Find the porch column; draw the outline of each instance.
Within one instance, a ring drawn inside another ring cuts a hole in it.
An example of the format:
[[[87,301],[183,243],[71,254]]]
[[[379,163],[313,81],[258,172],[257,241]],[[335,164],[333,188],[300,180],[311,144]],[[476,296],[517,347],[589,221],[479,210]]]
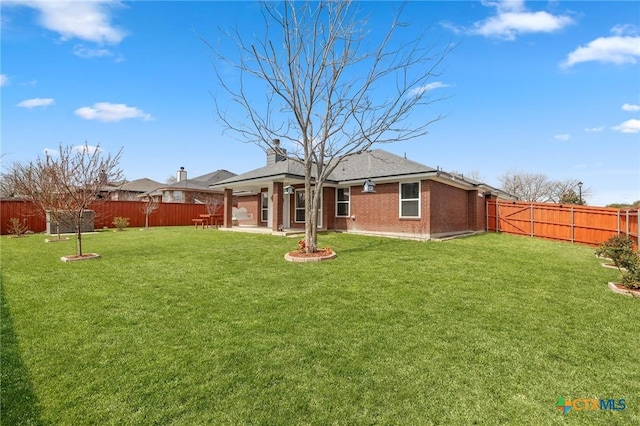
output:
[[[233,206],[233,189],[225,189],[224,196],[223,225],[226,228],[231,228],[233,224],[232,218],[233,216],[232,210]]]
[[[272,231],[278,231],[279,225],[283,224],[283,205],[284,201],[283,182],[274,182],[273,187],[273,193],[272,204],[273,208],[272,221]]]

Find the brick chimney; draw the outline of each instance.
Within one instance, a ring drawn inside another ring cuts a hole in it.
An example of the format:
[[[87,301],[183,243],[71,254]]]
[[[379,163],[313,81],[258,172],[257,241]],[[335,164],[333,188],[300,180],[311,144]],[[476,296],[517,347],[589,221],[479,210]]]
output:
[[[280,148],[280,139],[273,139],[273,148],[267,149],[267,165],[271,165],[277,162],[281,161],[286,160],[286,149]]]
[[[176,182],[181,182],[187,180],[187,172],[184,167],[180,167],[180,170],[177,171],[176,180]]]

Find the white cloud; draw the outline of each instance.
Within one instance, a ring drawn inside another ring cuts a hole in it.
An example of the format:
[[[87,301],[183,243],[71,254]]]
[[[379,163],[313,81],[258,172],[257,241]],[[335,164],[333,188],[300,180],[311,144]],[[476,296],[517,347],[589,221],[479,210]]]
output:
[[[409,92],[408,96],[410,97],[417,96],[421,95],[425,93],[436,89],[441,88],[449,87],[451,85],[440,82],[432,82],[434,83],[429,83],[420,87],[415,88]]]
[[[73,51],[74,55],[85,59],[89,58],[106,57],[110,57],[114,55],[110,50],[102,48],[94,49],[81,45],[79,45],[74,47]]]
[[[39,23],[45,28],[58,33],[65,40],[75,38],[103,44],[117,44],[125,37],[126,33],[111,24],[111,11],[113,7],[122,5],[119,1],[99,0],[88,1],[66,0],[47,1],[37,0],[5,0],[2,4],[24,6],[37,10],[39,14]]]
[[[496,8],[496,15],[475,23],[469,31],[471,34],[489,37],[495,37],[507,40],[515,40],[516,36],[528,33],[548,33],[558,31],[571,24],[575,21],[571,17],[562,15],[554,15],[544,11],[532,12],[526,10],[523,1],[517,0],[512,1],[492,2],[484,1],[483,5]]]
[[[32,99],[28,99],[20,102],[15,106],[26,108],[45,107],[56,104],[55,103],[54,99],[50,98],[34,98]]]
[[[561,141],[566,141],[570,139],[571,135],[569,134],[559,134],[554,136],[554,139]]]
[[[9,84],[9,79],[7,75],[5,74],[0,74],[0,87],[5,86]]]
[[[622,107],[622,110],[625,111],[631,112],[640,111],[640,105],[626,104],[625,103]]]
[[[624,122],[617,126],[613,127],[613,130],[615,130],[622,133],[640,133],[640,120],[638,119],[631,119]]]
[[[94,48],[88,47],[84,45],[76,45],[73,49],[73,54],[79,57],[84,59],[105,58],[114,58],[114,62],[119,63],[125,61],[122,55],[118,53],[115,53],[111,50],[103,48]]]
[[[601,126],[597,127],[587,128],[583,129],[587,132],[592,133],[602,132],[605,128],[605,126]]]
[[[77,145],[72,148],[75,151],[79,153],[85,153],[89,155],[92,155],[97,152],[101,151],[99,147],[86,144],[84,145]]]
[[[153,119],[151,115],[138,108],[128,106],[124,104],[115,104],[106,102],[95,103],[92,107],[82,107],[75,110],[75,114],[84,119],[89,120],[97,120],[105,122],[115,122],[132,118],[140,118],[146,121]]]
[[[611,33],[615,35],[638,35],[639,31],[637,26],[630,24],[621,24],[615,26],[611,29]]]
[[[625,26],[620,25],[610,29],[614,36],[604,37],[600,37],[584,45],[579,47],[569,54],[562,64],[563,67],[568,68],[578,63],[596,61],[594,62],[611,63],[619,65],[627,63],[635,64],[640,56],[640,36],[638,36],[634,27],[629,25]]]

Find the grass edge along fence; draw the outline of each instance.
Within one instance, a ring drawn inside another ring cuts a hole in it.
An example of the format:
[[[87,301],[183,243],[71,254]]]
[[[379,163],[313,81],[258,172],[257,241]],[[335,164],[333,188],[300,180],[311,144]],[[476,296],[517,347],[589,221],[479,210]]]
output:
[[[625,235],[634,240],[636,249],[638,248],[638,218],[640,209],[621,209],[562,204],[518,202],[502,200],[487,200],[486,221],[488,231],[501,232],[512,234],[592,245],[599,245],[610,237],[616,235]]]
[[[146,203],[137,201],[105,201],[90,205],[89,210],[95,211],[95,228],[100,229],[104,227],[112,228],[114,217],[129,218],[129,227],[145,227],[145,215],[141,208]],[[18,200],[8,200],[2,199],[0,203],[0,235],[8,235],[8,227],[10,219],[14,217],[24,222],[29,230],[37,233],[46,231],[46,221],[42,213],[36,209],[30,201]],[[201,214],[207,214],[206,206],[202,204],[172,203],[160,203],[158,209],[149,215],[149,226],[178,226],[193,225],[192,219],[199,218]]]

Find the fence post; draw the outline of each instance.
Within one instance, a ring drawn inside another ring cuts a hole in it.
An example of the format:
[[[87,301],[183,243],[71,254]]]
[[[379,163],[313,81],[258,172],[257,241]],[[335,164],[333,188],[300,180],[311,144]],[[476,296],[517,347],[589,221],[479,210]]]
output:
[[[489,213],[490,205],[489,201],[490,201],[487,197],[485,200],[485,212],[486,210],[485,219],[485,231],[489,232]]]
[[[617,215],[617,235],[619,236],[621,233],[621,229],[620,222],[621,218],[620,211],[618,208]]]
[[[570,221],[570,231],[571,229],[570,235],[571,235],[570,239],[572,243],[574,243],[575,235],[575,223],[574,208],[572,204],[571,208]]]
[[[530,205],[530,236],[533,237],[534,237],[534,207],[532,202]]]

